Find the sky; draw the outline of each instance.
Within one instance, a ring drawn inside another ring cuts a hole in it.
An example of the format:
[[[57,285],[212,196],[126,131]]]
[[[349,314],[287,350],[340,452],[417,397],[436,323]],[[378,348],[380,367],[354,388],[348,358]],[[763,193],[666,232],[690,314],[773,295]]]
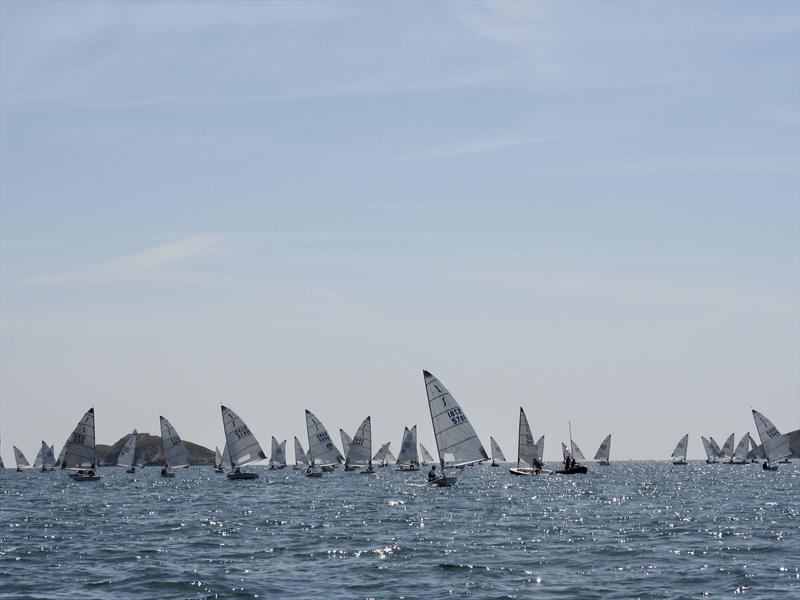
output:
[[[612,458],[667,458],[682,435],[690,433],[689,458],[703,456],[699,435],[757,434],[749,409],[761,410],[783,432],[800,428],[800,2],[327,3],[1,2],[0,12],[0,452],[8,465],[15,444],[33,458],[41,439],[60,447],[86,409],[95,406],[99,443],[112,443],[131,430],[155,433],[162,413],[185,439],[213,447],[224,443],[219,404],[232,407],[268,449],[270,436],[306,441],[304,408],[316,413],[337,441],[339,426],[352,433],[367,414],[372,415],[374,445],[389,439],[397,452],[404,425],[418,424],[420,442],[435,450],[421,369],[433,371],[458,400],[487,448],[492,434],[510,459],[515,459],[519,407],[524,406],[535,436],[546,435],[545,459],[556,460],[571,421],[574,438],[590,458],[607,433],[613,433]]]

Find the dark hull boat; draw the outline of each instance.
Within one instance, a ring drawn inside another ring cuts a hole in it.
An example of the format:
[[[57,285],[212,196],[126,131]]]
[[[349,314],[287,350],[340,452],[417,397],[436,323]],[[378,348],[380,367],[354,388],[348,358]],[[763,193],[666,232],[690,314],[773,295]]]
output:
[[[557,470],[556,473],[559,474],[569,475],[576,474],[584,474],[588,473],[588,469],[585,466],[578,464],[565,469]]]

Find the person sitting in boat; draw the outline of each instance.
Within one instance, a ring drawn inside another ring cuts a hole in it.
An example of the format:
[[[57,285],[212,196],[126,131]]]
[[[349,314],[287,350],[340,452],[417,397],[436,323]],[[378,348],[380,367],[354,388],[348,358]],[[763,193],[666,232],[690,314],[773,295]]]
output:
[[[434,481],[438,479],[438,476],[436,472],[436,466],[432,465],[430,470],[428,474],[428,480],[429,482]]]
[[[92,469],[90,469],[87,474],[91,477],[95,476],[95,471]]]
[[[769,470],[769,466],[767,461],[764,461],[762,465],[762,469],[765,470]]]
[[[162,476],[167,474],[167,468],[165,467],[164,466],[161,470],[161,474]]]

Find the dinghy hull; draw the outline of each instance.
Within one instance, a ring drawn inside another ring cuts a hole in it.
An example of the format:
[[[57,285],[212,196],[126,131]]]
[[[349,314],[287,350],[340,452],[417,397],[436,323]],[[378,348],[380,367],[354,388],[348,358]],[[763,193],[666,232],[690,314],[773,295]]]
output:
[[[227,475],[229,479],[234,480],[249,480],[256,479],[260,476],[256,473],[250,472],[232,472]]]
[[[577,465],[567,469],[557,470],[556,473],[565,475],[580,474],[584,474],[588,473],[588,468],[582,465]]]
[[[548,469],[534,468],[509,468],[509,472],[513,475],[524,476],[549,475],[553,473],[553,471]]]

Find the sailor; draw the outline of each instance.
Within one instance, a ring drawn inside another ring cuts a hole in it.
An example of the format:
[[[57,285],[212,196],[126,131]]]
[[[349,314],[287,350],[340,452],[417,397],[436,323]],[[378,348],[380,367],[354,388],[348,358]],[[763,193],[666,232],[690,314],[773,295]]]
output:
[[[430,470],[428,474],[428,480],[429,482],[434,481],[439,478],[436,472],[436,466],[432,465]]]
[[[165,467],[163,467],[161,471],[161,475],[166,475],[167,473],[167,468]]]

